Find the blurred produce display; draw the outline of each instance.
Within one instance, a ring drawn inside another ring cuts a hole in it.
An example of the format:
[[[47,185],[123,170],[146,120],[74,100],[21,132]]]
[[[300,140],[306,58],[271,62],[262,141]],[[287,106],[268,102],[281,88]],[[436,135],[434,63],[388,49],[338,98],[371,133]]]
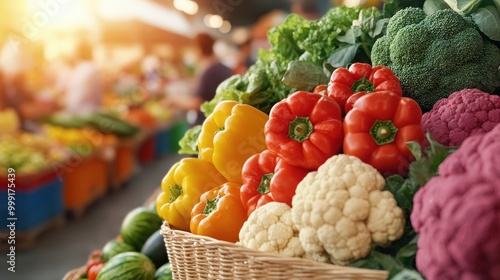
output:
[[[20,129],[20,122],[19,118],[16,113],[13,109],[6,109],[2,111],[0,109],[0,134],[14,133]]]
[[[47,140],[47,138],[42,136],[28,133],[21,133],[17,134],[0,135],[0,154],[2,155],[0,158],[0,173],[7,174],[7,168],[14,168],[19,173],[34,173],[49,168],[52,164],[62,162],[66,160],[68,155],[63,148],[54,141]]]
[[[89,127],[93,128],[102,134],[103,133],[116,135],[118,137],[132,137],[140,131],[140,128],[129,123],[121,119],[113,113],[102,113],[98,112],[84,115],[69,115],[62,113],[57,113],[50,116],[46,121],[47,123],[58,126],[69,128],[80,128]]]
[[[79,155],[87,155],[91,153],[96,149],[100,148],[117,146],[118,142],[118,137],[113,134],[103,134],[89,127],[79,128],[68,128],[48,124],[44,125],[44,129],[49,139],[52,139],[63,145]]]

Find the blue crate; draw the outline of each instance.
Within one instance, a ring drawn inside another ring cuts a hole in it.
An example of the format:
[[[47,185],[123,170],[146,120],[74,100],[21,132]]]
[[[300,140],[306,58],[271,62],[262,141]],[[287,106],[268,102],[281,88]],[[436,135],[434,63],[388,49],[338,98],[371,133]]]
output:
[[[16,190],[15,195],[15,202],[16,232],[25,232],[36,228],[55,218],[60,216],[64,213],[63,198],[63,186],[62,181],[55,179],[40,186],[27,191]],[[0,201],[2,201],[0,209],[0,220],[7,221],[8,213],[7,205],[8,197],[8,193],[4,190],[0,190]],[[0,231],[4,231],[8,230],[7,223],[1,223]]]
[[[164,156],[173,153],[177,153],[180,148],[179,143],[183,136],[185,132],[189,129],[189,124],[185,121],[178,121],[167,128],[163,130],[156,133],[154,137],[155,139],[155,156],[158,157]]]
[[[168,128],[163,130],[156,133],[155,138],[155,156],[157,157],[161,157],[166,155],[170,153],[171,141],[171,136],[170,129]]]

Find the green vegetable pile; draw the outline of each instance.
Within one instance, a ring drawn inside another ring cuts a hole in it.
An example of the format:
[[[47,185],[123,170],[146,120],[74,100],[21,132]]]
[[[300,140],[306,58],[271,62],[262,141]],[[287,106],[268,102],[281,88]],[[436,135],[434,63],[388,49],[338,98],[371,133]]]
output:
[[[242,76],[237,75],[228,79],[218,87],[215,98],[209,102],[204,103],[201,108],[205,115],[209,115],[221,100],[232,100],[251,105],[267,113],[275,103],[284,98],[295,89],[283,84],[282,79],[291,61],[307,61],[322,68],[326,62],[334,67],[343,67],[352,62],[370,62],[370,50],[377,38],[381,36],[388,20],[378,9],[372,7],[365,9],[358,7],[351,8],[340,6],[332,9],[319,20],[307,20],[295,14],[289,15],[284,22],[268,32],[268,39],[271,46],[269,50],[261,50],[256,63]],[[325,76],[329,77],[329,72],[325,71]]]
[[[382,12],[373,7],[369,8],[337,6],[333,8],[326,14],[318,20],[307,20],[295,14],[288,15],[285,21],[268,32],[268,40],[271,46],[268,50],[260,50],[256,63],[250,67],[245,74],[232,76],[219,85],[214,98],[210,101],[202,104],[201,109],[206,116],[210,115],[217,104],[224,100],[232,100],[251,105],[266,113],[270,111],[273,105],[298,89],[312,89],[310,88],[303,88],[292,82],[284,83],[283,78],[289,69],[290,63],[298,61],[303,62],[316,71],[322,73],[322,77],[318,81],[327,82],[332,71],[337,67],[344,67],[353,62],[364,62],[371,63],[371,49],[376,40],[383,35],[389,18],[398,6],[394,5]],[[188,132],[180,142],[181,148],[180,154],[198,154],[195,148],[198,131]],[[299,72],[294,76],[300,76]]]

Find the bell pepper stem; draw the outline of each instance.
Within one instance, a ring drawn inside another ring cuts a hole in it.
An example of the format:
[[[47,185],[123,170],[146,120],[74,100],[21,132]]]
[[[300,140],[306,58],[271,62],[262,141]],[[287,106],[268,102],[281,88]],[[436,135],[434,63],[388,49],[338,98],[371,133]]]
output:
[[[370,134],[375,142],[376,142],[378,146],[394,142],[398,129],[395,126],[391,120],[376,120],[371,129],[370,130]]]
[[[292,121],[290,123],[289,128],[289,132],[288,134],[289,138],[293,139],[299,142],[303,142],[303,141],[308,139],[310,135],[313,131],[314,130],[313,126],[308,117],[297,117]]]
[[[183,192],[182,191],[182,187],[178,185],[172,185],[168,186],[168,189],[170,197],[170,203],[174,202]]]
[[[360,92],[373,92],[374,90],[374,84],[367,79],[366,77],[362,77],[362,78],[354,82],[354,83],[351,89],[353,93]]]
[[[268,193],[269,191],[270,193],[270,183],[274,173],[263,174],[261,181],[257,190],[259,193],[263,195]]]
[[[219,196],[218,196],[211,200],[208,200],[207,198],[207,203],[203,211],[204,216],[205,215],[208,215],[217,209],[217,205],[220,198]]]

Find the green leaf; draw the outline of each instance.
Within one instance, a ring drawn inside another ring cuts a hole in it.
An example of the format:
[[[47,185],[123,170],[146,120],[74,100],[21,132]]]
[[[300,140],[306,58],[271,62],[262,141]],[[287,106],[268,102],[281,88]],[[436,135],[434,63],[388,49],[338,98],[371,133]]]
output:
[[[371,34],[370,36],[373,38],[377,37],[378,35],[382,35],[382,34],[385,30],[388,23],[390,19],[386,18],[385,18],[377,21],[375,28]]]
[[[392,193],[396,201],[398,206],[407,212],[411,211],[413,204],[413,198],[415,193],[418,188],[415,188],[411,183],[411,181],[406,180],[399,175],[394,175],[386,178],[386,184],[384,189]]]
[[[348,265],[349,267],[360,268],[371,269],[378,270],[382,270],[383,268],[373,254],[371,252],[371,254],[366,257],[367,258],[360,259]]]
[[[411,142],[407,142],[406,145],[409,149],[412,154],[415,158],[416,160],[420,160],[422,157],[422,152],[421,147],[419,143],[414,141],[409,141]]]
[[[201,132],[201,125],[197,125],[185,132],[185,133],[181,140],[179,141],[180,149],[178,152],[180,154],[184,154],[197,155],[199,151],[198,150],[198,139]]]
[[[416,182],[419,187],[421,187],[425,185],[432,177],[436,175],[436,173],[431,166],[430,161],[428,158],[424,158],[424,159],[412,162],[410,165],[409,170],[409,177]]]
[[[296,14],[290,14],[283,23],[269,30],[268,35],[268,40],[271,45],[272,51],[278,52],[282,55],[291,59],[291,60],[296,59],[304,52],[297,44],[297,40],[295,40],[299,38],[294,38],[294,31],[300,27],[307,23],[307,20]]]
[[[333,67],[337,68],[340,67],[346,67],[348,64],[352,62],[360,46],[359,42],[358,44],[350,45],[336,49],[332,54],[327,60],[326,63],[327,63]]]
[[[426,153],[429,159],[430,167],[431,172],[433,172],[435,176],[436,175],[437,175],[438,168],[441,163],[451,154],[456,151],[459,147],[447,147],[432,139],[430,133],[427,133],[426,136],[427,139],[430,144],[430,146],[426,149]]]
[[[374,257],[383,268],[387,270],[398,269],[400,270],[404,268],[402,264],[395,258],[392,256],[375,251],[372,251],[372,254]]]
[[[461,15],[468,15],[475,11],[479,6],[483,0],[444,0],[448,5],[451,8]]]
[[[417,246],[418,235],[415,235],[408,243],[397,252],[396,257],[405,267],[413,267],[415,262],[415,259],[418,247]]]
[[[481,31],[492,40],[496,41],[500,41],[500,18],[499,11],[492,5],[487,6],[479,8],[479,9],[471,14],[472,19],[478,26]]]
[[[337,40],[344,43],[351,44],[351,45],[356,43],[356,38],[360,36],[361,36],[362,32],[360,28],[357,26],[352,26],[344,35],[338,36],[337,35]]]
[[[443,0],[426,0],[424,3],[423,8],[424,12],[429,15],[430,14],[434,13],[435,11],[444,9],[448,9],[450,8],[447,3]]]
[[[265,87],[265,71],[261,70],[257,71],[250,74],[248,79],[249,81],[246,91],[247,93],[252,94],[256,93],[264,89]]]
[[[309,90],[314,87],[320,84],[324,84],[328,83],[328,78],[323,72],[322,68],[310,62],[306,61],[293,61],[290,62],[287,70],[284,75],[283,79],[283,83],[287,86],[304,90]]]
[[[388,280],[424,280],[424,278],[421,274],[414,270],[407,269],[403,269],[396,274],[388,278]]]
[[[492,0],[494,3],[496,7],[496,8],[500,15],[500,0]]]
[[[336,68],[337,67],[334,67],[330,64],[328,63],[324,63],[323,66],[323,71],[326,76],[330,77],[333,72]]]
[[[399,4],[400,4],[398,0],[394,0],[389,2],[384,3],[383,8],[383,17],[386,18],[391,18],[399,9]]]

